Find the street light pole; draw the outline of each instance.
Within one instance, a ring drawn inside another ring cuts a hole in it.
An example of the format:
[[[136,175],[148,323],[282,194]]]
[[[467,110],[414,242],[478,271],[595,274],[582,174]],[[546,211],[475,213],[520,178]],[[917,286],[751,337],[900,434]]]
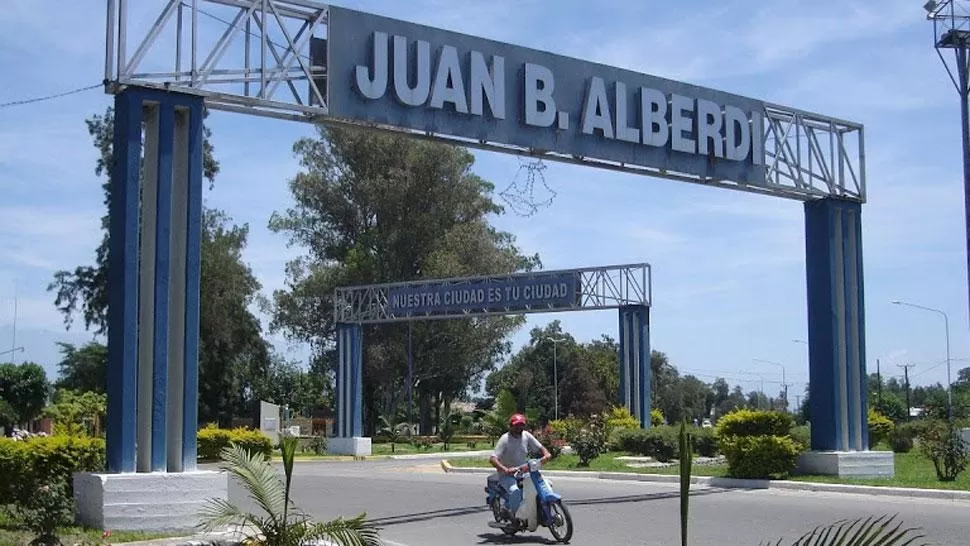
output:
[[[937,313],[943,316],[945,325],[946,347],[947,388],[947,420],[952,423],[952,394],[951,371],[950,345],[949,334],[948,315],[943,311],[938,309],[927,307],[898,300],[893,300],[891,303],[898,305],[902,305]]]
[[[557,352],[558,343],[567,341],[567,338],[551,338],[545,338],[552,342],[554,347],[554,419],[559,420],[558,399],[558,375]]]
[[[970,0],[928,0],[924,5],[928,19],[934,22],[934,46],[960,98],[964,189],[964,196],[968,286],[970,288],[970,103],[970,54]],[[943,56],[941,49],[950,49],[954,51],[956,75]]]

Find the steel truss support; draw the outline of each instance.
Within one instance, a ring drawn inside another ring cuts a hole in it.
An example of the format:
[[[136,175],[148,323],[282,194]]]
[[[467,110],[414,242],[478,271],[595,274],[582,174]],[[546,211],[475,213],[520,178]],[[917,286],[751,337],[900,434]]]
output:
[[[128,89],[115,97],[114,162],[111,178],[108,335],[107,472],[180,472],[196,469],[197,447],[199,304],[202,188],[203,102],[200,97],[142,89]],[[144,123],[144,159],[142,167],[142,127]]]
[[[763,114],[763,159],[765,184],[742,184],[727,180],[489,142],[331,118],[328,109],[327,41],[328,5],[313,0],[152,0],[108,0],[107,40],[105,78],[107,91],[113,93],[130,85],[176,90],[205,96],[208,108],[313,123],[340,123],[452,143],[476,149],[532,157],[804,201],[827,196],[864,202],[866,196],[862,125],[777,105],[766,105]],[[137,7],[156,20],[149,30],[136,32],[130,11]]]
[[[651,305],[650,264],[634,264],[552,271],[543,271],[529,274],[500,275],[484,277],[468,277],[416,282],[406,282],[336,288],[334,302],[336,323],[380,323],[415,320],[462,318],[500,314],[520,314],[619,308],[630,305]],[[459,288],[471,283],[487,285],[514,279],[519,280],[542,277],[559,273],[575,275],[579,278],[580,294],[577,304],[568,308],[540,306],[485,310],[468,307],[462,311],[437,314],[425,313],[404,314],[395,311],[390,305],[389,290],[394,288],[432,284]]]
[[[205,96],[207,107],[262,116],[308,121],[310,116],[326,114],[325,66],[311,66],[310,38],[324,30],[327,19],[327,5],[307,0],[153,0],[151,9],[146,1],[108,0],[107,41],[105,69],[105,82],[110,93],[129,85],[180,91]],[[147,30],[136,34],[131,9],[138,9],[140,15],[155,16],[154,22]]]

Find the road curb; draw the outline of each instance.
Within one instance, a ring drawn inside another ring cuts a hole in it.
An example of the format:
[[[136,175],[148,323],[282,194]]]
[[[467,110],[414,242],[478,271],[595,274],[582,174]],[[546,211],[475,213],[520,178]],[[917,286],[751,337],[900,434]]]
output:
[[[320,457],[295,457],[294,463],[303,463],[324,462],[328,463],[347,462],[377,461],[398,460],[417,460],[455,458],[478,457],[486,456],[491,454],[493,450],[485,450],[481,451],[453,452],[437,452],[394,455],[380,455],[360,456],[340,455]],[[273,463],[279,463],[283,460],[278,456],[274,456]]]
[[[841,484],[781,480],[742,479],[702,476],[693,476],[690,481],[695,485],[732,489],[775,489],[818,492],[830,492],[933,499],[957,501],[970,501],[970,491],[964,491]],[[679,483],[679,476],[617,472],[575,471],[547,470],[542,473],[551,477],[580,477],[620,481],[631,481],[673,483]],[[444,458],[441,462],[442,469],[447,473],[492,473],[492,469],[481,467],[454,467]]]

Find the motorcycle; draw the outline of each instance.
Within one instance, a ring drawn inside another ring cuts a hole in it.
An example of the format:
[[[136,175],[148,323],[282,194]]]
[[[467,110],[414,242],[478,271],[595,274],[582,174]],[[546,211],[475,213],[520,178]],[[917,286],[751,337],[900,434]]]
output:
[[[500,529],[509,536],[526,531],[533,532],[540,526],[548,527],[554,538],[560,543],[568,543],[573,533],[573,526],[570,513],[560,495],[553,491],[551,481],[543,477],[539,469],[539,460],[532,459],[522,468],[518,468],[514,476],[518,487],[522,492],[522,500],[513,516],[503,507],[507,505],[509,492],[499,481],[490,481],[486,487],[486,505],[490,507],[495,521],[487,523],[490,527]]]

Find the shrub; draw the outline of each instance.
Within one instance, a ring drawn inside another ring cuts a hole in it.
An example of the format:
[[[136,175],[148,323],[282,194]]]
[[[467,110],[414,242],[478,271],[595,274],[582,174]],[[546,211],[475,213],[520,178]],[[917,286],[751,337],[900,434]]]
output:
[[[20,441],[0,438],[0,477],[16,476],[17,480],[7,479],[0,481],[0,506],[11,504],[27,505],[32,495],[45,484],[55,483],[58,479],[66,482],[71,495],[73,495],[73,473],[78,472],[96,472],[103,471],[105,466],[105,442],[99,438],[53,436],[49,437],[35,437]]]
[[[718,420],[715,433],[717,437],[746,436],[786,436],[790,434],[794,421],[793,416],[786,412],[742,409],[726,414]]]
[[[37,484],[38,488],[30,493],[24,504],[17,505],[14,512],[17,520],[24,522],[25,526],[37,536],[30,544],[44,545],[61,544],[56,529],[72,525],[75,520],[75,504],[72,492],[72,488],[65,476],[56,476]]]
[[[934,420],[919,437],[921,451],[933,462],[939,481],[949,482],[954,481],[961,472],[965,470],[970,460],[970,448],[960,435],[960,432],[949,424]]]
[[[714,457],[718,455],[719,451],[716,437],[712,428],[707,428],[695,427],[691,430],[690,435],[693,441],[693,451],[703,457]]]
[[[627,430],[617,436],[618,449],[639,455],[652,457],[661,462],[666,462],[679,457],[678,433],[673,427],[662,426],[648,429]]]
[[[260,431],[251,429],[247,427],[240,427],[233,429],[219,429],[214,424],[210,424],[197,431],[197,450],[199,459],[212,461],[220,459],[222,450],[232,444],[238,444],[249,452],[262,453],[267,460],[272,456],[273,445],[270,439]]]
[[[887,417],[870,407],[868,413],[869,446],[872,447],[882,442],[891,440],[896,425]]]
[[[792,426],[789,436],[798,443],[805,449],[809,448],[811,444],[811,436],[810,427],[807,425]]]
[[[796,466],[798,456],[802,450],[801,446],[788,436],[766,435],[758,436],[734,436],[722,438],[720,442],[720,447],[727,460],[729,473],[732,477],[756,479],[779,478],[787,477]]]
[[[665,417],[661,410],[654,408],[650,411],[651,419],[651,426],[661,426],[665,424]]]
[[[558,457],[561,453],[565,444],[565,440],[558,435],[548,424],[547,426],[540,430],[533,433],[537,440],[550,451],[552,458]]]
[[[906,432],[902,432],[897,428],[893,433],[891,440],[891,444],[892,450],[896,453],[908,453],[912,449],[914,444],[912,436]]]
[[[579,430],[583,427],[584,423],[582,420],[574,417],[569,417],[567,418],[550,421],[549,425],[555,433],[556,433],[568,443],[572,443],[572,442]]]
[[[601,416],[593,415],[587,423],[576,433],[576,437],[570,443],[580,457],[579,466],[588,466],[591,461],[605,451],[607,442],[605,422]]]
[[[606,433],[608,437],[613,431],[621,429],[640,429],[640,423],[625,406],[617,406],[612,408],[606,417]]]

